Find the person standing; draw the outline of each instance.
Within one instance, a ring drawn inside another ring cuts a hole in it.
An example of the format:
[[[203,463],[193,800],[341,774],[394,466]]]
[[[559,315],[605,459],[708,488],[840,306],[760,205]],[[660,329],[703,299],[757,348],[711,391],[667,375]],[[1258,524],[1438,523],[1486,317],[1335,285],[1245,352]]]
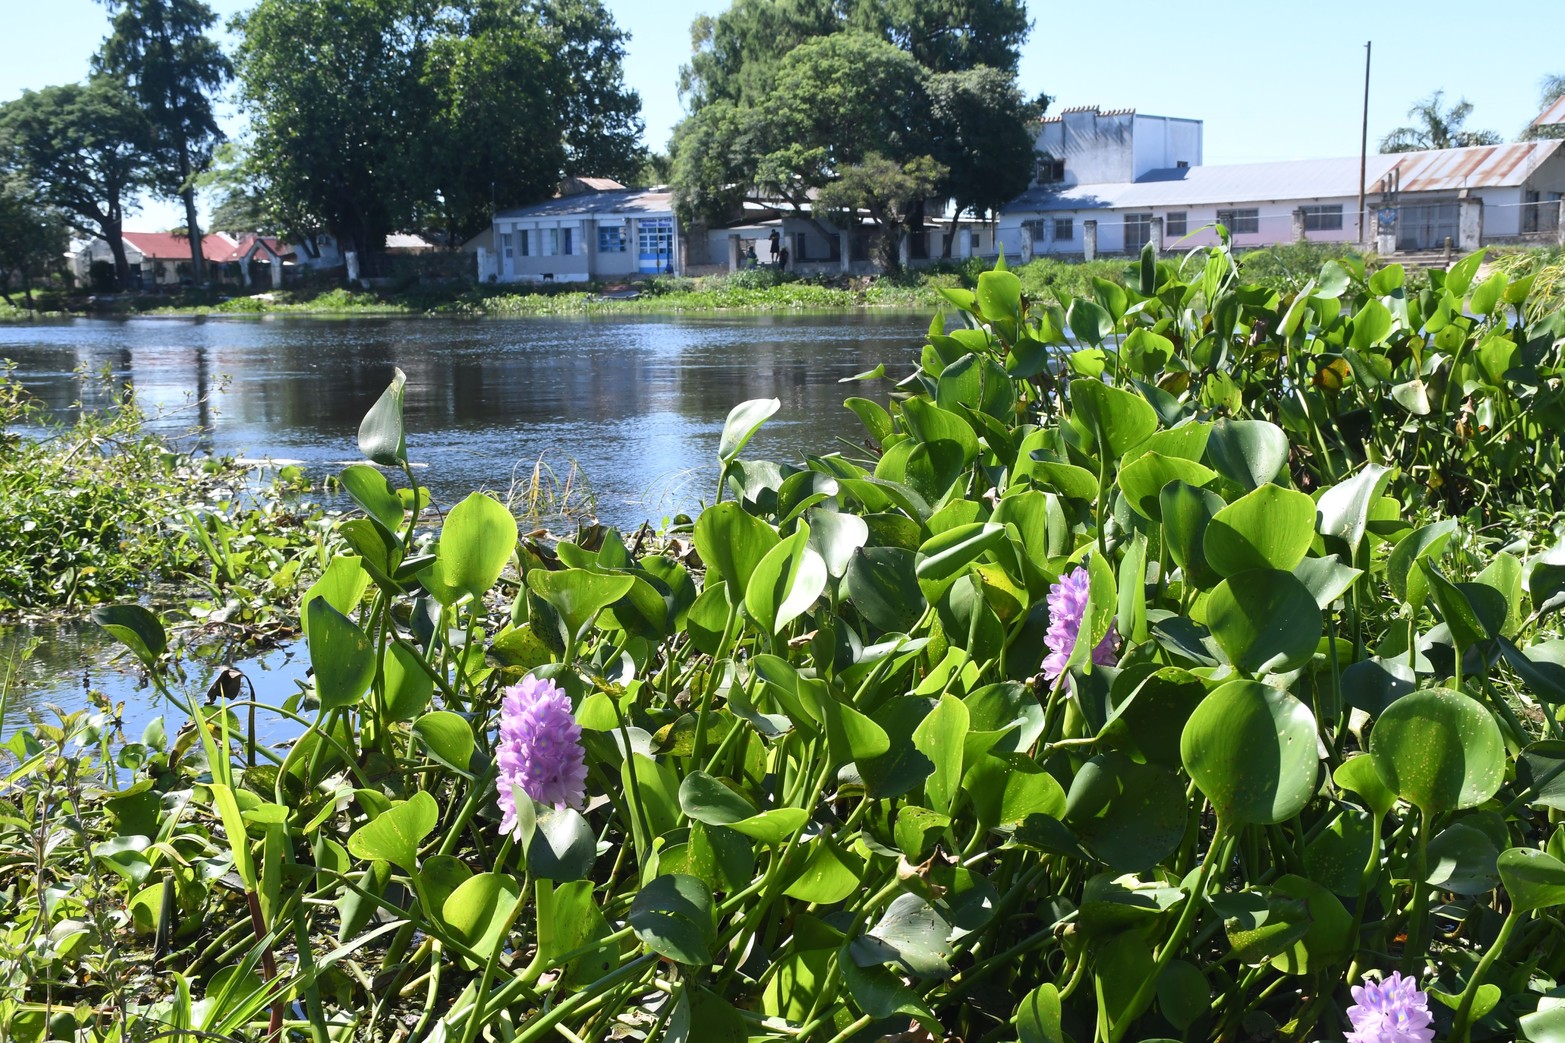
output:
[[[779,231],[774,227],[770,233],[768,238],[770,250],[770,260],[773,265],[777,265],[779,261],[780,237]]]

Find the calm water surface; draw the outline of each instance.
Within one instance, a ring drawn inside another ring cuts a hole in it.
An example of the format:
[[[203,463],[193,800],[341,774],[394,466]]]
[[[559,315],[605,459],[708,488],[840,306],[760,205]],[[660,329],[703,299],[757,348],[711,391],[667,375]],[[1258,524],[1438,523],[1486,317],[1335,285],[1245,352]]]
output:
[[[359,458],[355,433],[360,419],[400,366],[407,374],[408,453],[440,505],[448,506],[476,488],[505,494],[515,478],[528,478],[539,458],[563,480],[574,462],[593,493],[599,518],[625,528],[691,508],[714,492],[716,443],[729,408],[747,398],[778,397],[783,405],[746,450],[747,456],[788,461],[858,442],[859,423],[840,403],[848,395],[884,396],[888,383],[841,385],[838,380],[885,362],[893,373],[905,373],[917,357],[928,315],[859,313],[807,316],[747,315],[656,317],[485,319],[175,319],[73,320],[49,324],[0,325],[0,357],[14,364],[14,375],[62,419],[108,404],[114,387],[131,387],[160,432],[214,452],[300,461],[316,482]],[[127,702],[126,719],[135,725],[158,711],[155,698],[106,660],[95,630],[64,626],[0,631],[0,686],[14,662],[5,723],[11,725],[45,702],[81,707],[88,687]],[[263,698],[281,698],[304,672],[303,655],[284,651],[244,666]],[[34,649],[25,665],[14,653],[25,645]],[[192,671],[191,687],[205,690],[205,680]]]

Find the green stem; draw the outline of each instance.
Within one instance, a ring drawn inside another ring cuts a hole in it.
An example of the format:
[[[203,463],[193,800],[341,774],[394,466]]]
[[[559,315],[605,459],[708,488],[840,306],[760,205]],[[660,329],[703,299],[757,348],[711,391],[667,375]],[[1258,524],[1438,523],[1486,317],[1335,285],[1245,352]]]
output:
[[[1412,876],[1413,896],[1401,969],[1403,974],[1415,977],[1419,966],[1423,961],[1427,944],[1427,904],[1429,888],[1425,882],[1427,874],[1427,847],[1432,817],[1428,811],[1420,809],[1420,823],[1415,852],[1415,859]]]
[[[1484,954],[1463,992],[1455,1016],[1451,1039],[1457,1043],[1468,1043],[1470,1037],[1472,1008],[1482,982],[1494,962],[1505,947],[1515,927],[1521,918],[1521,910],[1514,906],[1506,918],[1494,942]]]
[[[1157,956],[1153,971],[1140,982],[1120,1021],[1111,1027],[1107,1035],[1107,1043],[1119,1043],[1140,1012],[1150,1001],[1159,979],[1182,945],[1201,905],[1213,870],[1218,860],[1218,852],[1228,847],[1232,835],[1220,821],[1217,829],[1203,859],[1195,887],[1187,896],[1178,921]]]

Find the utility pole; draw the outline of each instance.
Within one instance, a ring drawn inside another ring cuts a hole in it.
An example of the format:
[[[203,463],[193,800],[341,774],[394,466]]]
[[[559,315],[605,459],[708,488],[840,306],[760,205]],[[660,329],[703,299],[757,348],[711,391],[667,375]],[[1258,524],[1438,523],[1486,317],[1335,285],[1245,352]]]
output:
[[[1369,98],[1370,64],[1372,41],[1365,43],[1366,52],[1365,81],[1363,103],[1363,118],[1361,134],[1361,157],[1358,202],[1358,228],[1360,245],[1367,245],[1366,211],[1367,131]]]

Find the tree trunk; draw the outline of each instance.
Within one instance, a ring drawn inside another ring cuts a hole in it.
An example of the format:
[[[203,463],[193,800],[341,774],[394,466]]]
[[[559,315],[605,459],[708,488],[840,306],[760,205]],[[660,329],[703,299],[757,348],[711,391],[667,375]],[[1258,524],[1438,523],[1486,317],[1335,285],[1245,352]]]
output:
[[[205,283],[205,260],[203,252],[203,235],[199,227],[194,188],[189,186],[182,194],[185,206],[192,261],[193,284],[199,287]]]
[[[110,249],[114,262],[117,288],[122,291],[128,289],[129,283],[129,267],[120,224],[116,222],[104,228],[106,242]]]
[[[28,311],[31,313],[36,311],[35,303],[31,286],[31,278],[28,270],[24,267],[22,274],[23,288]]]

